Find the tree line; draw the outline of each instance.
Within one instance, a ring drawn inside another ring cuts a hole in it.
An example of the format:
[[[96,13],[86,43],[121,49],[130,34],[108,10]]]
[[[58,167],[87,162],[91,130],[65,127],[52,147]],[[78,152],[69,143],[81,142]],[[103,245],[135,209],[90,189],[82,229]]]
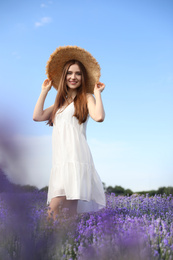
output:
[[[134,194],[141,194],[139,195],[145,194],[143,195],[149,194],[149,196],[160,195],[158,194],[163,195],[165,194],[168,195],[172,194],[173,196],[173,187],[169,186],[170,187],[161,187],[156,190],[143,191],[137,192],[133,192],[132,190],[128,189],[124,189],[124,188],[120,186],[116,186],[112,187],[113,186],[107,186],[109,187],[105,187],[105,191],[109,194],[114,193],[116,196],[121,195],[126,196],[130,196]]]
[[[166,187],[161,187],[156,190],[134,192],[130,189],[124,189],[123,187],[115,185],[114,187],[110,186],[106,187],[105,183],[103,183],[104,191],[109,194],[113,193],[117,196],[119,195],[126,196],[130,196],[134,194],[149,194],[149,196],[152,196],[160,194],[161,195],[165,194],[168,195],[172,194],[173,196],[173,188],[172,186]],[[42,189],[38,189],[37,187],[29,185],[22,185],[14,184],[9,181],[4,173],[3,173],[0,168],[0,192],[9,192],[7,191],[16,192],[40,192],[48,192],[48,186],[43,187]]]
[[[110,186],[106,187],[104,184],[104,189],[107,194],[109,194],[114,193],[116,197],[117,196],[121,195],[122,196],[130,196],[134,194],[144,195],[149,194],[149,196],[160,195],[164,195],[164,194],[168,195],[172,194],[173,196],[173,187],[169,186],[170,187],[161,187],[156,190],[142,191],[138,192],[134,192],[130,189],[124,189],[123,187],[119,186],[113,186],[115,187]],[[43,187],[42,189],[38,189],[37,187],[28,185],[20,186],[22,185],[16,185],[16,189],[14,190],[18,191],[16,190],[23,192],[32,192],[36,191],[41,192],[48,192],[48,186]]]

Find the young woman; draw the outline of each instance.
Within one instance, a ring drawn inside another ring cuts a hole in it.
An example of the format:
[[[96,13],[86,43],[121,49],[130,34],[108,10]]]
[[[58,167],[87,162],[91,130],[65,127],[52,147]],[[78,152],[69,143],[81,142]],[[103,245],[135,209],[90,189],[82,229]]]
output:
[[[99,176],[96,172],[91,153],[86,140],[86,127],[89,116],[97,122],[101,122],[105,119],[105,114],[101,96],[101,93],[105,87],[104,83],[99,82],[100,72],[100,66],[92,55],[84,49],[74,46],[58,47],[50,57],[47,64],[46,71],[48,78],[43,82],[40,96],[36,104],[33,116],[33,120],[38,121],[48,121],[49,126],[53,126],[52,143],[53,154],[51,175],[50,177],[48,193],[49,215],[53,214],[54,219],[63,207],[69,209],[69,215],[73,215],[77,213],[99,210],[105,206],[105,197],[102,183]],[[52,85],[57,89],[57,95],[54,104],[44,110],[44,102],[49,91]]]

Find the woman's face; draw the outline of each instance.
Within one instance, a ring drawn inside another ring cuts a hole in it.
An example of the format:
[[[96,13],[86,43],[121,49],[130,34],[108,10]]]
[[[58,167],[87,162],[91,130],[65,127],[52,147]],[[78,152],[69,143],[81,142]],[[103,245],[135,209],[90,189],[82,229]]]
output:
[[[76,88],[80,87],[82,80],[82,76],[79,66],[76,64],[74,64],[70,66],[67,73],[66,78],[66,82],[67,86],[71,89],[78,89]]]

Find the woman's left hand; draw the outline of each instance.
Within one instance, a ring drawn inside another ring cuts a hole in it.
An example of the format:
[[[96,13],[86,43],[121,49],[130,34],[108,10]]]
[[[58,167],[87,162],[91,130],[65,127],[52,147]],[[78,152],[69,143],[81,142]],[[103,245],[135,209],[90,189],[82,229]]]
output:
[[[92,94],[88,94],[87,97],[88,104],[87,102],[89,114],[92,119],[98,122],[102,122],[104,120],[105,116],[104,108],[103,105],[102,100],[101,93],[104,89],[105,88],[105,84],[99,82],[95,84],[94,91],[94,97]]]
[[[105,84],[100,82],[99,82],[95,84],[94,93],[94,94],[98,91],[101,93],[104,89],[105,88]]]

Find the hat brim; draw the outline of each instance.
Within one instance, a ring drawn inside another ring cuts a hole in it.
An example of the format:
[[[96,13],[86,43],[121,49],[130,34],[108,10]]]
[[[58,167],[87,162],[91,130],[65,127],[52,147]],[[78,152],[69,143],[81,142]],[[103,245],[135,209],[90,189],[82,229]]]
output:
[[[87,88],[87,92],[89,93],[93,93],[95,84],[98,82],[101,75],[100,70],[101,70],[99,65],[95,58],[87,51],[86,50],[76,46],[63,46],[65,47],[60,47],[58,48],[51,54],[46,66],[46,73],[48,77],[52,82],[53,87],[58,90],[59,86],[60,79],[65,65],[69,60],[77,60],[81,62],[84,66],[86,70],[87,74],[87,83],[88,81]]]

